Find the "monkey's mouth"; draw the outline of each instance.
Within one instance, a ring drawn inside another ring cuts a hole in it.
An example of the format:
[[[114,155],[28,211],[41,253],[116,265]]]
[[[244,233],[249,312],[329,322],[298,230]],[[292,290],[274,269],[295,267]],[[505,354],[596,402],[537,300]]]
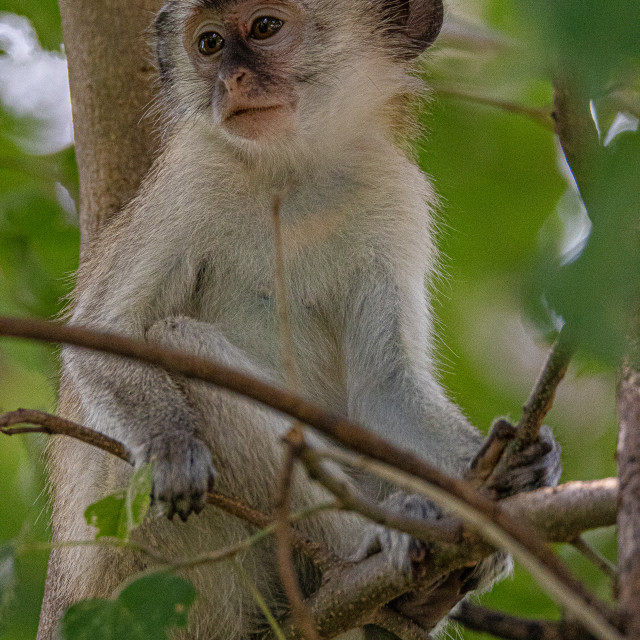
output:
[[[272,112],[281,109],[283,105],[268,105],[270,106],[248,107],[238,107],[231,110],[228,114],[225,119],[228,120],[238,116],[251,115],[263,113]]]
[[[287,104],[257,105],[238,104],[228,110],[222,122],[222,126],[228,133],[241,138],[253,140],[263,140],[272,139],[291,129],[293,125],[293,109]]]

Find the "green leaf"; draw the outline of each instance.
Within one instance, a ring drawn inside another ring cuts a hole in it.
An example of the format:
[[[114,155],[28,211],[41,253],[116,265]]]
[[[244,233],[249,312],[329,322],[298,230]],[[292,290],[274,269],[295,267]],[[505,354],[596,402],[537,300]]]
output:
[[[137,580],[125,588],[116,600],[93,599],[81,602],[69,608],[62,619],[61,625],[62,637],[66,640],[161,640],[167,637],[167,632],[173,627],[186,627],[188,612],[195,598],[196,592],[191,582],[168,573],[157,573]]]
[[[113,537],[124,540],[128,540],[130,532],[141,524],[149,508],[152,483],[152,465],[146,465],[136,470],[133,475],[128,488],[109,495],[88,507],[85,512],[85,518],[88,524],[97,528],[96,540],[102,537]]]
[[[153,469],[151,464],[147,464],[136,470],[127,489],[127,526],[130,531],[141,525],[147,513],[150,506],[153,476]]]
[[[88,506],[85,512],[85,517],[86,521],[89,525],[97,528],[96,540],[102,537],[113,537],[125,540],[128,538],[128,533],[126,511],[126,492],[123,490],[112,494]]]

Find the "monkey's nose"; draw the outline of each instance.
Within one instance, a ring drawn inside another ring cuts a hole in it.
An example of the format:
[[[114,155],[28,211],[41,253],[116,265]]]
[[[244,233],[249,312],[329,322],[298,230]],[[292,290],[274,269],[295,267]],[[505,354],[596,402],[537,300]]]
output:
[[[225,86],[228,92],[230,93],[238,89],[243,81],[246,75],[246,70],[236,70],[222,76],[221,75],[221,79]]]

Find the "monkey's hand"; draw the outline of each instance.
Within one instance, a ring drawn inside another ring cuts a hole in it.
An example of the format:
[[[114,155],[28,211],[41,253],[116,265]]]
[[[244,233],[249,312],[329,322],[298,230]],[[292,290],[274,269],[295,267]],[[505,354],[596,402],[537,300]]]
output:
[[[468,593],[474,590],[488,590],[497,581],[509,574],[512,569],[511,556],[499,550],[473,567],[451,573],[439,582],[418,592],[407,594],[393,602],[391,606],[420,625],[423,629],[431,630],[437,627],[440,619]],[[546,426],[541,429],[539,440],[497,464],[493,473],[489,473],[483,488],[497,499],[546,486],[557,486],[561,473],[560,446],[555,440],[550,429]],[[362,559],[373,552],[382,551],[391,565],[398,570],[409,573],[413,570],[413,563],[424,558],[425,550],[423,544],[409,535],[372,524],[366,531],[364,540],[356,554],[356,559]],[[425,497],[396,492],[384,500],[382,506],[415,518],[434,521],[444,517],[442,509]],[[471,464],[471,468],[486,449],[484,447]]]
[[[482,489],[495,499],[502,499],[521,492],[531,491],[546,486],[557,486],[562,472],[561,457],[561,447],[554,438],[551,429],[546,426],[542,426],[537,440],[520,451],[515,451],[503,456],[491,470],[482,480]],[[498,433],[506,427],[512,429],[515,434],[515,429],[504,420],[497,421],[487,441],[488,445]],[[486,444],[470,465],[471,475],[477,474],[478,460],[482,457],[486,449]]]
[[[561,448],[548,427],[542,426],[539,440],[509,457],[504,464],[496,464],[494,472],[489,474],[483,489],[489,492],[493,498],[500,499],[521,492],[534,490],[541,487],[557,485],[561,474]],[[396,569],[409,571],[411,568],[411,558],[420,557],[422,544],[409,535],[385,528],[379,525],[372,525],[365,531],[365,537],[355,556],[360,560],[373,552],[381,550]],[[396,491],[383,501],[382,506],[411,517],[434,521],[444,517],[440,507],[425,497]],[[494,567],[494,575],[503,573],[504,568]],[[477,457],[471,464],[472,469],[476,462]]]
[[[209,449],[203,441],[192,435],[184,433],[175,433],[169,438],[156,438],[142,446],[137,447],[132,451],[136,468],[149,462],[153,463],[153,476],[152,499],[166,514],[171,520],[176,514],[185,522],[191,513],[200,513],[206,504],[206,492],[214,487],[215,472]]]

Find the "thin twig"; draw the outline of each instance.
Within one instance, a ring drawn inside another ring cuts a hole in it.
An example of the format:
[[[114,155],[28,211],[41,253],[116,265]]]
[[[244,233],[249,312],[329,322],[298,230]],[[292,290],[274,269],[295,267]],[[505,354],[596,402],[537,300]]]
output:
[[[292,555],[292,544],[291,529],[289,522],[290,491],[296,459],[294,451],[294,445],[291,441],[287,446],[288,451],[283,468],[278,489],[277,500],[275,508],[276,518],[275,525],[277,558],[280,577],[292,610],[292,615],[296,625],[307,640],[319,640],[313,617],[304,600],[297,578]],[[288,434],[292,436],[296,432]]]
[[[253,581],[240,562],[234,561],[234,568],[249,591],[260,610],[267,621],[272,632],[277,640],[287,640],[279,624],[264,598]]]
[[[133,460],[124,445],[118,441],[93,430],[63,418],[40,411],[25,409],[20,409],[0,415],[0,432],[8,436],[29,433],[41,433],[49,435],[68,435],[89,445],[94,446],[133,465]],[[19,424],[30,424],[39,425],[36,427],[13,427]]]
[[[289,521],[291,488],[293,483],[297,448],[304,445],[304,437],[301,424],[296,420],[284,440],[286,452],[278,488],[275,508],[276,522],[276,550],[280,577],[286,594],[291,605],[293,618],[306,640],[319,640],[313,618],[306,604],[297,578],[292,549],[292,535]],[[299,383],[293,349],[293,344],[286,288],[286,277],[280,213],[282,196],[278,193],[273,200],[272,215],[275,255],[275,290],[283,365],[288,387],[294,393],[299,393]]]
[[[103,434],[63,418],[36,410],[18,409],[18,410],[0,415],[0,432],[9,436],[21,434],[41,433],[48,435],[64,435],[98,448],[127,462],[133,464],[130,454],[120,442]],[[253,509],[236,499],[214,490],[207,493],[207,503],[247,522],[260,529],[264,529],[273,523],[273,518]],[[294,547],[307,555],[322,571],[339,563],[338,558],[318,543],[308,540],[297,531],[292,531]],[[19,424],[33,424],[39,426],[12,427]]]
[[[210,491],[207,495],[207,503],[251,524],[259,529],[264,529],[274,524],[274,518],[249,507],[236,498],[230,497],[216,491]],[[341,560],[321,543],[308,539],[296,529],[291,529],[291,535],[293,547],[304,554],[323,572],[341,564]],[[331,508],[338,509],[337,504],[331,502]],[[289,517],[288,521],[292,522],[297,519]]]
[[[420,492],[430,491],[441,503],[450,498],[458,504],[466,520],[474,522],[482,521],[493,542],[506,547],[522,558],[526,558],[528,567],[539,579],[541,586],[576,615],[581,617],[593,632],[603,638],[621,640],[621,636],[612,625],[615,618],[606,606],[596,600],[568,571],[539,538],[532,534],[530,530],[514,520],[496,503],[489,500],[464,481],[449,477],[411,452],[397,447],[353,422],[330,413],[294,395],[269,384],[210,361],[146,342],[38,320],[0,317],[0,335],[34,339],[49,342],[66,343],[138,359],[161,367],[189,378],[196,378],[242,394],[275,408],[317,429],[342,445],[402,471],[406,474],[422,480]]]
[[[565,375],[574,352],[574,347],[568,335],[567,328],[562,329],[551,350],[534,388],[529,398],[523,407],[523,413],[517,426],[516,439],[516,446],[521,449],[537,440],[545,417],[552,406],[557,388]]]
[[[549,621],[522,619],[472,604],[468,601],[462,601],[451,617],[451,619],[462,624],[469,629],[509,640],[582,640],[593,640],[593,636],[577,623],[566,621]]]
[[[170,563],[171,567],[179,569],[187,569],[206,564],[214,563],[227,558],[231,557],[240,551],[247,550],[265,538],[276,533],[277,523],[273,523],[257,532],[250,537],[237,543],[224,548],[201,554],[193,558],[180,561],[174,561]],[[325,503],[311,506],[289,515],[289,522],[296,522],[310,517],[328,509],[334,509],[334,503]]]
[[[314,450],[307,446],[301,449],[298,455],[300,459],[304,464],[311,478],[319,482],[337,498],[344,509],[352,510],[379,524],[407,533],[429,545],[435,542],[458,544],[462,542],[462,523],[452,518],[434,522],[400,515],[396,512],[384,508],[377,503],[357,494],[349,483],[331,473],[323,466],[320,458]]]
[[[62,541],[28,544],[16,547],[16,552],[21,553],[27,551],[48,551],[54,549],[63,549],[100,546],[121,548],[140,553],[157,563],[157,566],[151,567],[144,573],[152,573],[168,569],[175,570],[188,569],[207,564],[213,564],[230,558],[241,552],[248,550],[268,537],[275,534],[276,524],[272,523],[251,536],[223,548],[186,558],[176,559],[169,559],[159,554],[153,548],[132,541],[109,537],[104,537],[92,540]],[[289,516],[289,521],[293,523],[306,519],[324,511],[335,508],[334,503],[323,503],[299,510]],[[129,578],[128,582],[139,578],[141,573]]]
[[[280,344],[282,355],[283,367],[289,389],[294,393],[299,393],[299,382],[293,348],[292,332],[287,295],[285,263],[280,210],[281,212],[282,195],[278,194],[274,198],[272,209],[272,216],[275,254],[275,269],[274,280],[276,300],[276,307],[278,315],[278,325],[280,336]]]
[[[448,97],[459,99],[493,107],[504,111],[525,117],[549,131],[554,131],[554,122],[552,116],[552,110],[549,108],[541,108],[531,107],[510,101],[472,93],[450,88],[440,87],[431,83],[431,85],[437,94]]]
[[[581,537],[571,542],[571,545],[614,582],[618,580],[618,571],[616,565],[608,559],[597,550],[592,547]]]

